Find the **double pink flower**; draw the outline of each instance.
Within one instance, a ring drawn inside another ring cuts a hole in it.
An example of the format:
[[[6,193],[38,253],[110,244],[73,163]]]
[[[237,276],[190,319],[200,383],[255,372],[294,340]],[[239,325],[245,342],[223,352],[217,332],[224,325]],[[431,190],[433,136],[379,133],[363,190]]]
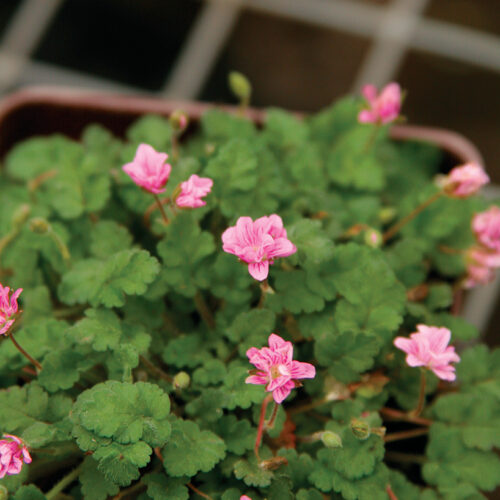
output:
[[[247,350],[246,354],[250,361],[257,369],[246,379],[246,383],[266,385],[266,391],[273,393],[273,397],[276,403],[280,404],[290,393],[292,389],[301,385],[297,380],[305,378],[315,378],[315,367],[310,364],[293,360],[293,346],[291,342],[286,341],[277,335],[273,333],[268,340],[269,347],[264,347],[260,349],[253,347]]]
[[[178,206],[184,208],[197,208],[206,205],[206,202],[201,199],[210,192],[213,185],[213,180],[209,178],[202,178],[195,174],[193,174],[188,180],[181,183],[180,187],[181,191],[175,201]]]
[[[3,437],[0,441],[0,479],[4,478],[7,475],[12,475],[17,474],[21,471],[23,463],[29,464],[32,460],[27,448],[23,441],[14,435],[4,434]]]
[[[497,206],[492,206],[487,211],[474,215],[472,222],[472,228],[479,243],[489,250],[500,253],[500,208]]]
[[[168,157],[166,153],[157,152],[153,147],[147,144],[140,144],[137,150],[133,161],[122,166],[123,171],[127,173],[137,185],[154,194],[158,194],[165,191],[165,186],[171,173],[171,165],[165,163]]]
[[[6,334],[9,329],[15,321],[15,316],[18,311],[18,305],[17,300],[23,289],[22,288],[18,289],[9,297],[10,291],[10,287],[3,287],[0,283],[0,334]]]
[[[469,163],[453,168],[441,182],[442,188],[447,195],[454,197],[463,198],[468,197],[476,193],[484,185],[488,183],[490,179],[482,167],[476,163]]]
[[[287,233],[283,226],[282,220],[277,214],[259,218],[254,221],[249,217],[240,217],[235,226],[230,227],[222,233],[223,251],[235,255],[248,264],[248,269],[251,276],[261,282],[267,278],[270,264],[277,258],[290,256],[297,251],[295,246],[287,237]]]
[[[394,121],[399,115],[401,108],[401,104],[402,100],[401,91],[399,84],[393,82],[385,86],[378,95],[377,88],[373,85],[364,85],[362,93],[368,104],[368,109],[361,110],[358,116],[359,123],[366,123],[385,124]]]
[[[451,338],[451,333],[449,329],[419,324],[417,327],[417,332],[411,334],[410,338],[398,337],[394,340],[394,345],[403,351],[407,354],[406,359],[407,364],[412,367],[425,367],[431,370],[441,379],[449,381],[456,380],[455,367],[450,364],[453,362],[459,362],[460,358],[455,352],[454,347],[448,345]]]

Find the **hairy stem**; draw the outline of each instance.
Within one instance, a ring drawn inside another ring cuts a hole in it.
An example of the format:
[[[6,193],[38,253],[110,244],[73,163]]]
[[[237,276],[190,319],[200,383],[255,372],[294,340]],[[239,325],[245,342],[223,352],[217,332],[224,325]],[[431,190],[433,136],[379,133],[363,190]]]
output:
[[[212,500],[212,498],[208,495],[202,492],[191,483],[187,483],[186,486],[187,486],[193,491],[200,496],[208,500]]]
[[[208,306],[201,292],[198,290],[194,297],[194,302],[197,309],[200,315],[205,323],[209,329],[213,330],[216,325],[212,312]]]
[[[59,481],[46,495],[46,500],[52,500],[56,498],[59,493],[60,493],[68,486],[74,481],[76,480],[81,472],[82,464],[81,464],[76,468],[74,469]]]
[[[159,208],[163,218],[165,224],[169,224],[169,220],[164,209],[162,201],[161,201],[156,193],[153,193],[153,195],[156,201],[158,208]]]
[[[42,365],[24,350],[20,345],[15,339],[12,332],[11,331],[8,335],[12,341],[14,345],[22,355],[26,357],[39,371],[42,370]]]
[[[426,378],[424,369],[421,369],[420,388],[419,397],[417,407],[409,414],[413,417],[419,417],[419,416],[423,409],[424,408],[425,400]]]
[[[418,206],[412,211],[407,215],[400,220],[390,228],[383,234],[383,239],[384,243],[391,239],[394,235],[398,233],[403,227],[411,221],[424,210],[442,196],[443,192],[442,191],[438,191]]]
[[[151,373],[168,382],[172,384],[173,382],[173,378],[155,365],[145,357],[143,355],[139,355],[139,359],[141,363],[143,363],[146,367]]]
[[[400,452],[392,451],[386,451],[385,456],[386,460],[395,463],[400,463],[398,462],[407,463],[411,463],[424,464],[427,462],[427,458],[423,455],[415,454],[409,454]]]
[[[421,427],[423,428],[418,428],[399,432],[395,432],[387,435],[383,438],[385,442],[391,442],[400,440],[409,439],[425,435],[429,432],[429,427]]]
[[[385,408],[380,409],[379,412],[382,416],[390,420],[411,422],[419,425],[428,426],[432,425],[433,421],[429,419],[411,415],[407,413],[395,409],[383,407]]]
[[[275,401],[274,404],[273,410],[271,416],[268,421],[265,422],[265,429],[272,429],[274,426],[279,406]]]
[[[268,405],[272,398],[272,394],[268,394],[265,398],[262,403],[257,433],[254,448],[254,452],[258,462],[260,463],[261,461],[259,453],[259,450],[263,435],[266,411]]]

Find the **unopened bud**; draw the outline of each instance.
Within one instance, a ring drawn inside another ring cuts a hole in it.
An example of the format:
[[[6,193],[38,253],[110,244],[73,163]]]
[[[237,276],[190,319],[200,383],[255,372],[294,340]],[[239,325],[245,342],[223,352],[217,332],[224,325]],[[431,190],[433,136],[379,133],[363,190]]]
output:
[[[229,86],[234,95],[236,96],[241,100],[248,101],[251,95],[252,89],[251,85],[249,81],[243,74],[236,71],[229,72],[228,82],[229,80]]]
[[[381,426],[379,427],[375,427],[371,428],[371,433],[377,435],[381,437],[384,437],[386,434],[386,427]]]
[[[30,219],[30,223],[29,226],[31,231],[38,234],[44,234],[48,232],[50,228],[50,225],[46,219],[38,217]]]
[[[387,223],[393,220],[395,217],[397,213],[396,209],[393,207],[384,207],[379,211],[378,216],[379,220],[383,223]]]
[[[369,438],[371,432],[370,425],[366,422],[362,420],[356,418],[352,418],[350,425],[352,431],[355,437],[361,440],[365,440]]]
[[[288,461],[285,457],[277,456],[276,456],[269,459],[260,462],[259,467],[264,470],[273,471],[278,469],[279,467],[288,465]]]
[[[185,389],[189,387],[190,383],[190,378],[189,374],[183,371],[182,371],[178,373],[174,376],[173,384],[174,382],[174,387],[178,389]]]
[[[176,110],[170,115],[169,120],[172,127],[175,132],[181,133],[187,128],[189,121],[188,117],[186,113],[180,110]]]
[[[18,227],[23,224],[27,219],[29,216],[31,209],[31,207],[27,204],[22,204],[14,213],[12,219],[12,223],[14,227]]]
[[[7,500],[9,495],[9,493],[6,487],[2,485],[0,485],[0,500]]]
[[[382,244],[383,240],[382,235],[378,230],[371,228],[364,232],[364,238],[365,244],[373,248],[379,248]]]
[[[335,448],[342,447],[342,440],[340,436],[336,433],[331,431],[324,431],[321,436],[321,440],[326,447],[329,448]]]

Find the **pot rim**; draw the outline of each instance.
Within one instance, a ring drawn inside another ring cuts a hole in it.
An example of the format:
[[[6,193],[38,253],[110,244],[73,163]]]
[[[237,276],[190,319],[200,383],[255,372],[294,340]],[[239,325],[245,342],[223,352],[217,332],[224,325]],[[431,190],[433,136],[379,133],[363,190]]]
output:
[[[60,86],[30,86],[14,92],[3,97],[0,101],[0,126],[7,117],[18,109],[32,105],[53,105],[61,107],[72,107],[76,109],[89,109],[114,113],[138,113],[136,114],[154,113],[162,115],[169,115],[173,110],[182,109],[191,117],[198,120],[207,109],[222,109],[234,113],[238,108],[233,105],[219,104],[196,101],[175,100],[139,95],[134,95]],[[468,139],[459,133],[447,129],[416,125],[399,124],[390,127],[390,137],[395,140],[414,140],[434,143],[457,159],[459,163],[477,162],[484,167],[484,160],[477,147]],[[259,124],[264,122],[266,114],[266,109],[249,108],[246,115]]]

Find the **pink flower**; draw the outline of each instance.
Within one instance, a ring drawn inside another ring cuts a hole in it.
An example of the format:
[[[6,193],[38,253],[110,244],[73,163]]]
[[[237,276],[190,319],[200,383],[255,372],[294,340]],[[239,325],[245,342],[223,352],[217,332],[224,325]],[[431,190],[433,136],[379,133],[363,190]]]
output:
[[[210,192],[213,185],[213,180],[209,178],[202,178],[194,174],[186,181],[181,183],[181,191],[175,200],[177,205],[180,207],[197,208],[206,205],[206,202],[200,199],[205,196]]]
[[[22,288],[18,289],[11,295],[10,300],[9,299],[10,287],[3,287],[0,283],[0,334],[6,334],[6,333],[15,321],[15,317],[14,317],[18,310],[17,300],[19,296],[23,290]]]
[[[476,163],[469,163],[453,168],[442,182],[443,191],[450,196],[464,198],[472,195],[478,191],[482,186],[488,183],[490,179],[482,167]]]
[[[158,194],[165,191],[165,186],[168,180],[171,170],[171,166],[164,163],[169,156],[165,153],[156,152],[152,146],[145,144],[139,144],[133,161],[124,165],[122,168],[132,179],[135,183],[151,193]]]
[[[472,247],[467,250],[465,257],[467,268],[467,274],[463,283],[464,288],[469,289],[479,285],[487,284],[493,280],[495,276],[494,269],[500,267],[500,251],[492,251],[486,248],[476,247]]]
[[[487,248],[500,253],[500,208],[496,206],[492,206],[490,209],[484,212],[476,214],[473,218],[472,223],[473,230],[479,242]]]
[[[410,339],[402,337],[397,337],[394,341],[395,346],[407,353],[406,360],[407,364],[412,367],[423,366],[433,371],[440,379],[451,381],[455,380],[455,367],[449,363],[461,361],[459,357],[455,352],[454,347],[448,346],[451,336],[451,332],[446,328],[442,328],[420,324],[417,327],[418,332],[412,333]]]
[[[240,498],[240,500],[252,500],[251,498],[246,495],[242,495]]]
[[[21,470],[23,462],[29,464],[32,460],[26,446],[21,439],[15,436],[7,434],[3,434],[3,439],[0,440],[0,480],[7,475],[11,475],[18,474]]]
[[[264,216],[254,221],[249,217],[240,217],[235,226],[227,228],[222,235],[223,251],[236,255],[243,261],[248,263],[248,269],[251,276],[258,281],[262,281],[268,277],[269,264],[273,264],[275,258],[286,257],[298,251],[295,246],[287,237],[287,233],[283,226],[282,220],[278,215],[274,214],[268,217]]]
[[[293,354],[293,348],[292,343],[284,340],[273,332],[268,339],[269,347],[264,347],[260,350],[254,347],[248,349],[246,353],[249,360],[257,369],[246,379],[246,383],[255,384],[262,384],[266,385],[266,391],[273,392],[273,397],[276,403],[281,403],[290,393],[292,389],[301,385],[296,379],[315,378],[315,367],[311,364],[292,360]]]
[[[358,115],[358,121],[361,123],[380,123],[385,124],[394,121],[399,115],[401,107],[401,90],[399,84],[393,82],[386,85],[377,96],[377,88],[373,85],[365,85],[362,91],[362,93],[366,100],[368,105],[368,109],[362,110]]]

